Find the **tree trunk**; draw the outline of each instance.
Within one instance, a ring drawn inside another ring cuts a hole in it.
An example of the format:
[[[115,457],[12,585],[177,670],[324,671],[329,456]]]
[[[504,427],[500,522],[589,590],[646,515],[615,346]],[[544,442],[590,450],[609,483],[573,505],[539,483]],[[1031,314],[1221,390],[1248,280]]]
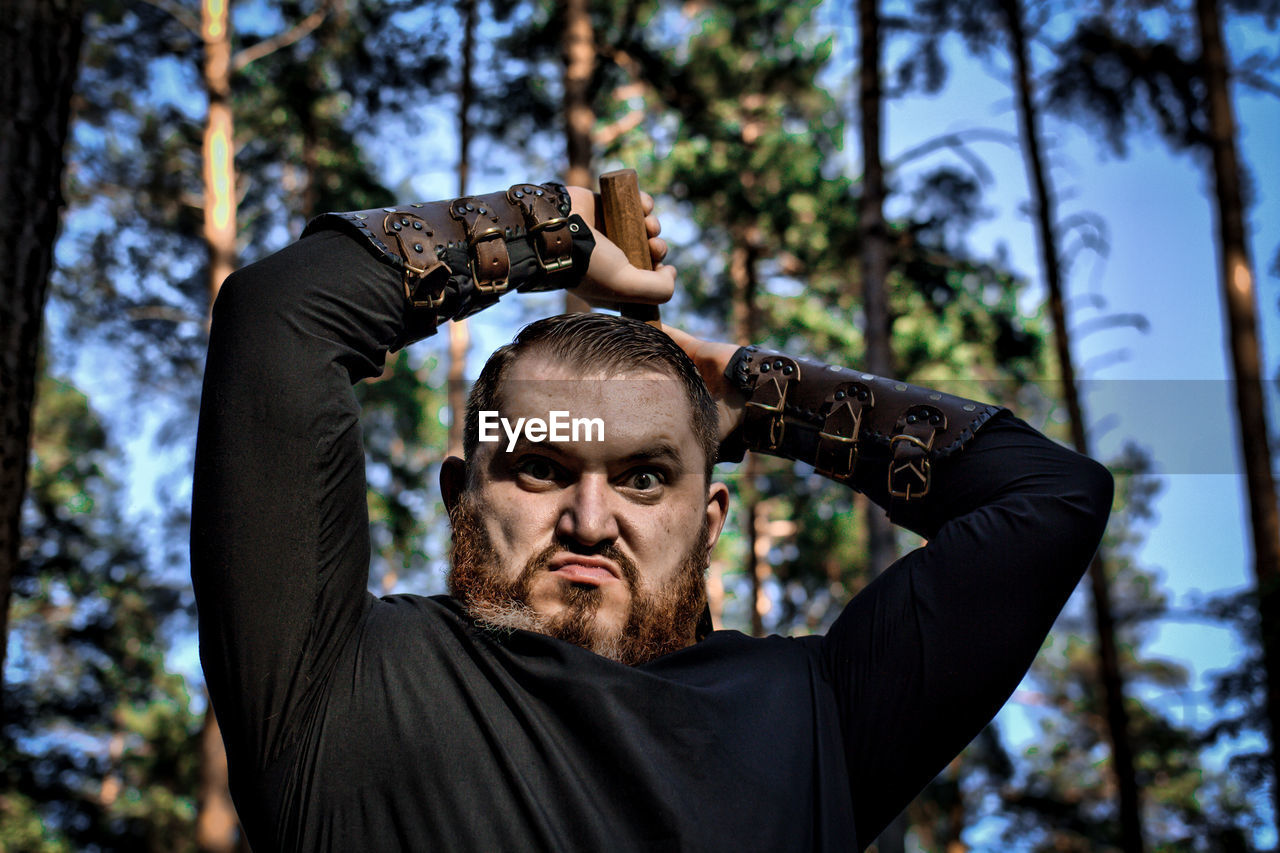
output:
[[[463,20],[462,69],[459,91],[459,141],[458,196],[465,196],[468,192],[470,162],[469,157],[471,130],[469,115],[474,98],[473,64],[475,48],[476,0],[462,0],[461,9]],[[450,423],[448,435],[448,454],[459,457],[463,456],[463,434],[465,410],[465,369],[470,340],[467,320],[463,319],[449,323],[449,365],[447,381],[447,402],[450,414]]]
[[[9,116],[10,129],[0,134],[0,175],[5,175],[5,190],[0,196],[0,442],[0,595],[0,675],[4,670],[11,583],[19,558],[22,508],[26,489],[30,433],[45,302],[63,198],[61,188],[72,91],[78,68],[84,12],[80,0],[18,0],[6,6],[8,19],[0,30],[0,114]],[[0,721],[4,720],[2,682],[0,682]]]
[[[894,376],[890,338],[890,322],[888,306],[888,283],[890,249],[883,209],[887,191],[881,154],[882,140],[883,91],[879,67],[881,51],[879,0],[858,0],[859,66],[859,119],[863,158],[863,184],[859,213],[859,227],[862,235],[860,260],[863,308],[865,317],[863,368],[873,374],[885,377]],[[894,530],[883,510],[867,501],[867,547],[868,565],[873,573],[885,570],[896,557]],[[879,835],[877,846],[881,853],[898,853],[905,849],[906,816],[900,815]]]
[[[232,52],[229,7],[230,0],[201,0],[201,33],[204,43],[202,74],[208,102],[202,149],[204,235],[208,258],[207,282],[210,312],[220,286],[236,266],[237,198],[234,162],[234,130],[231,99]],[[230,798],[226,756],[218,725],[210,704],[200,740],[201,767],[197,805],[197,844],[201,853],[233,853],[239,833],[235,811]]]
[[[208,250],[208,287],[211,306],[223,281],[234,270],[236,263],[237,199],[231,95],[231,39],[228,0],[201,0],[202,36],[204,43],[203,79],[208,101],[208,112],[204,132],[202,152],[204,199],[204,236]]]
[[[205,723],[200,736],[201,761],[199,789],[197,796],[197,847],[200,853],[231,853],[237,849],[238,819],[229,792],[227,762],[219,727],[211,704],[205,716]]]
[[[895,375],[890,342],[890,323],[888,305],[888,279],[890,260],[890,249],[883,208],[887,192],[881,155],[883,98],[879,65],[881,51],[877,0],[858,0],[860,65],[859,70],[859,116],[863,153],[863,188],[860,201],[859,226],[862,233],[860,266],[862,283],[862,298],[865,322],[863,368],[873,374],[888,377]],[[868,502],[868,563],[873,572],[883,571],[896,556],[893,528],[882,510]]]
[[[1079,453],[1090,455],[1085,419],[1077,385],[1069,332],[1065,316],[1064,288],[1053,220],[1057,202],[1042,159],[1038,113],[1034,98],[1032,70],[1023,27],[1023,15],[1020,0],[1004,0],[1003,7],[1009,32],[1022,137],[1043,272],[1046,283],[1057,360],[1060,367],[1073,444]],[[1122,848],[1129,853],[1140,853],[1144,849],[1140,797],[1128,716],[1124,703],[1124,683],[1120,667],[1115,624],[1104,557],[1100,548],[1090,563],[1089,574],[1096,632],[1099,676],[1101,682],[1112,755],[1112,768],[1118,795]]]
[[[1219,272],[1227,318],[1227,340],[1231,355],[1243,465],[1245,469],[1264,661],[1267,674],[1267,717],[1269,722],[1275,811],[1280,816],[1280,752],[1275,743],[1280,734],[1280,527],[1265,410],[1256,315],[1253,268],[1247,240],[1234,115],[1229,88],[1228,65],[1218,4],[1213,0],[1197,0],[1196,8],[1201,46],[1201,64],[1206,86],[1219,244]]]
[[[761,497],[755,483],[759,473],[759,458],[753,453],[749,453],[743,463],[739,490],[742,506],[740,523],[744,542],[743,569],[749,583],[751,636],[764,636],[763,616],[767,606],[762,586],[764,567],[758,545],[761,534],[760,516]],[[757,276],[758,236],[749,228],[737,228],[735,232],[729,272],[733,287],[732,313],[735,341],[740,347],[756,342],[759,333],[756,300],[759,285]]]
[[[591,81],[597,59],[593,28],[589,12],[589,0],[561,0],[563,20],[564,110],[568,164],[565,181],[571,185],[589,187],[593,185],[592,159],[593,145],[592,135],[595,119],[590,93]],[[565,312],[579,312],[590,310],[586,302],[571,292],[565,292]]]

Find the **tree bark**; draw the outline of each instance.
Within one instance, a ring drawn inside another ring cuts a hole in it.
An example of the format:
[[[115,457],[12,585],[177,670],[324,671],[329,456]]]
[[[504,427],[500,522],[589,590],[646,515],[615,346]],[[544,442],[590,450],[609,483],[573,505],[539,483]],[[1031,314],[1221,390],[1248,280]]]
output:
[[[597,53],[589,10],[589,0],[561,0],[563,20],[564,111],[568,165],[566,177],[567,184],[588,187],[593,186],[593,141],[592,136],[595,120],[591,99],[591,80],[597,60]],[[571,292],[565,292],[565,312],[579,312],[591,310],[586,302]]]
[[[1042,158],[1038,110],[1035,103],[1030,57],[1023,27],[1024,19],[1020,0],[1002,0],[1009,35],[1022,140],[1031,192],[1037,239],[1047,290],[1057,360],[1059,365],[1073,444],[1079,453],[1090,455],[1086,423],[1080,399],[1065,312],[1064,288],[1054,222],[1056,198]],[[1089,577],[1097,641],[1097,657],[1112,755],[1112,771],[1117,788],[1122,848],[1129,853],[1140,853],[1143,849],[1140,790],[1137,781],[1128,714],[1124,704],[1124,681],[1120,666],[1115,622],[1105,561],[1101,547],[1090,562]]]
[[[234,127],[231,98],[232,58],[229,0],[201,0],[201,33],[204,44],[202,74],[208,105],[202,148],[203,210],[203,236],[206,242],[208,263],[207,280],[210,313],[222,283],[236,269],[237,199],[234,160]],[[226,757],[216,718],[210,704],[200,740],[201,765],[197,803],[197,845],[201,853],[231,853],[236,850],[239,826],[230,796]]]
[[[1253,267],[1248,245],[1234,113],[1230,94],[1227,55],[1217,0],[1197,0],[1196,5],[1206,97],[1215,194],[1214,198],[1219,244],[1219,276],[1226,310],[1227,342],[1231,354],[1241,451],[1246,479],[1264,662],[1267,675],[1267,714],[1270,730],[1270,746],[1276,815],[1280,816],[1280,752],[1275,743],[1280,734],[1280,523],[1269,442],[1256,316]]]
[[[894,376],[890,338],[891,331],[888,304],[888,284],[890,249],[883,209],[887,192],[882,155],[883,90],[879,66],[881,54],[879,0],[858,0],[859,66],[859,120],[863,159],[863,185],[859,208],[859,227],[862,235],[860,264],[865,325],[863,367],[870,373],[884,377]],[[868,566],[873,573],[885,570],[896,557],[895,533],[884,511],[868,500],[866,506]],[[906,812],[893,820],[876,841],[880,853],[901,853],[905,848]]]
[[[459,141],[458,196],[467,196],[469,183],[471,126],[469,114],[474,100],[473,62],[475,50],[476,0],[462,0],[461,9],[463,20],[462,68],[459,92]],[[459,457],[463,456],[463,433],[466,395],[465,382],[466,360],[470,342],[467,320],[463,319],[449,323],[449,365],[447,381],[447,402],[450,414],[448,437],[448,454]]]
[[[11,584],[19,559],[22,508],[26,489],[30,434],[45,305],[60,214],[64,201],[61,188],[72,92],[78,69],[84,13],[81,0],[19,0],[7,5],[6,21],[0,28],[0,114],[7,115],[10,129],[0,134],[0,173],[6,180],[0,195],[0,443],[0,589],[0,674],[4,672]],[[2,686],[0,682],[0,722],[4,719]]]
[[[870,373],[886,377],[895,376],[890,339],[890,322],[888,304],[888,284],[890,249],[883,208],[887,190],[881,152],[882,134],[883,93],[879,68],[881,45],[878,0],[859,0],[859,119],[863,153],[863,183],[859,214],[859,226],[862,233],[860,265],[865,326],[864,333],[865,350],[862,367]],[[868,563],[872,572],[883,571],[896,557],[894,530],[883,511],[867,501]]]
[[[760,515],[761,497],[755,483],[759,473],[759,460],[754,453],[748,453],[742,465],[739,492],[742,504],[740,523],[744,542],[743,570],[748,579],[750,604],[750,631],[752,636],[764,636],[765,597],[763,590],[763,567],[758,543],[761,535]],[[756,298],[759,286],[757,274],[758,238],[749,228],[739,228],[735,230],[729,273],[733,286],[732,312],[735,342],[741,347],[755,343],[759,334]]]
[[[202,156],[204,236],[208,251],[208,289],[211,307],[222,282],[236,267],[237,198],[234,159],[234,129],[231,99],[231,41],[229,11],[230,0],[201,0],[201,34],[204,42],[203,77],[208,103],[208,110],[203,138]]]

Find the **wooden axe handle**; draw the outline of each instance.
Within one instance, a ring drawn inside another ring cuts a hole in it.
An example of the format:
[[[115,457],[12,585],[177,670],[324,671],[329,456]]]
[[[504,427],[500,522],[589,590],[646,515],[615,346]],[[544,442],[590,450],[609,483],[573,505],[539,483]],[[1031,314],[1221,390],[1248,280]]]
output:
[[[639,191],[637,174],[634,169],[623,169],[603,174],[599,177],[603,220],[601,229],[606,236],[621,248],[632,265],[645,270],[653,269]],[[654,325],[660,325],[659,312],[657,305],[627,303],[620,305],[622,315]]]

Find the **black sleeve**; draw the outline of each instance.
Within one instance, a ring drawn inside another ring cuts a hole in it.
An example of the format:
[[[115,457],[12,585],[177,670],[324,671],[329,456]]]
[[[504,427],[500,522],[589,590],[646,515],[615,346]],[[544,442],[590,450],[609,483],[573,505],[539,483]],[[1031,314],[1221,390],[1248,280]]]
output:
[[[405,326],[406,302],[399,274],[342,234],[330,230],[314,234],[226,279],[214,306],[200,418],[193,489],[192,570],[199,616],[201,659],[233,768],[255,773],[287,745],[294,712],[303,705],[372,600],[366,590],[370,549],[366,508],[363,448],[353,382],[379,373],[386,351]]]
[[[900,810],[989,722],[1025,674],[1056,617],[1085,570],[1103,532],[1112,499],[1112,478],[1103,466],[1056,444],[1006,412],[993,417],[962,451],[936,464],[934,490],[921,502],[889,507],[892,520],[926,534],[928,543],[897,561],[851,601],[824,640],[824,661],[840,707],[858,836],[864,845],[874,839]],[[887,495],[869,495],[883,505]]]

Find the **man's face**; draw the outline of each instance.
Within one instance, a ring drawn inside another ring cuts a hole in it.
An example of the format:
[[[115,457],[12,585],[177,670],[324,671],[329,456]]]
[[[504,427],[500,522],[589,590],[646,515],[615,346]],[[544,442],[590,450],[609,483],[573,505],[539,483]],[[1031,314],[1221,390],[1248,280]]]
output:
[[[455,528],[455,551],[451,590],[488,622],[551,634],[632,664],[690,644],[703,603],[703,571],[726,514],[727,491],[722,484],[706,484],[704,454],[693,430],[691,408],[680,382],[664,374],[648,372],[608,378],[586,375],[536,352],[525,354],[509,365],[500,387],[501,416],[513,430],[520,418],[550,421],[554,412],[565,412],[564,420],[599,419],[604,434],[583,427],[566,441],[534,441],[523,431],[513,440],[503,426],[496,429],[498,441],[479,443],[467,491],[457,496],[458,465],[445,477],[444,490]]]

